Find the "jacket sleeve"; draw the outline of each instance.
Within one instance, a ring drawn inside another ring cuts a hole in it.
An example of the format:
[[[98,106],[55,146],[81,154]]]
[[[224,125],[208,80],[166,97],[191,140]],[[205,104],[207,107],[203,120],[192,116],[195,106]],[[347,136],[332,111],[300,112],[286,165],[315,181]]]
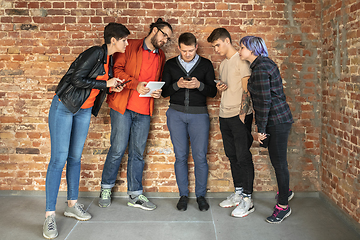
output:
[[[269,110],[270,112],[271,103],[270,78],[268,72],[264,69],[254,69],[251,76],[254,80],[252,84],[252,91],[251,93],[253,101],[253,106],[255,110],[255,118],[259,133],[266,133],[266,128],[268,120]]]
[[[136,78],[128,74],[125,70],[126,64],[127,64],[127,60],[131,58],[131,57],[135,57],[136,58],[136,49],[131,49],[131,48],[129,45],[124,53],[115,53],[113,57],[114,61],[114,65],[113,69],[114,77],[121,79],[119,80],[124,80],[126,81],[131,80],[131,82],[127,83],[124,88],[130,89],[134,89],[135,91],[137,87],[139,82]],[[132,59],[132,60],[136,62],[136,60]]]
[[[215,76],[214,69],[212,64],[208,59],[208,67],[205,76],[204,82],[200,82],[200,86],[198,89],[202,94],[208,97],[215,97],[217,93],[216,83],[214,82]]]
[[[102,62],[102,58],[101,57],[102,53],[102,49],[98,47],[92,47],[80,54],[75,65],[74,71],[71,76],[71,83],[74,87],[79,88],[93,88],[102,90],[107,88],[106,81],[102,80],[96,80],[96,78],[90,78],[88,77],[92,70],[96,67],[96,69],[101,66]]]
[[[179,88],[177,85],[177,81],[176,79],[174,83],[173,81],[171,72],[170,68],[171,70],[170,64],[171,66],[171,62],[167,61],[165,64],[162,76],[162,81],[166,82],[165,83],[162,89],[162,96],[165,98],[172,95],[173,94],[179,90]]]

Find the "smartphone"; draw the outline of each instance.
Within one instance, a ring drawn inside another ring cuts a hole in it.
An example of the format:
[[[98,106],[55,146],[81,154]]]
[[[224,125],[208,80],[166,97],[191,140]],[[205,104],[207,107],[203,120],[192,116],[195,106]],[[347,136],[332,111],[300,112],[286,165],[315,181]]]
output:
[[[220,80],[214,80],[214,81],[216,84],[220,82]]]
[[[128,80],[119,84],[118,85],[117,87],[122,86],[123,86],[127,83],[131,81],[132,80]]]
[[[266,139],[262,140],[262,144],[260,144],[260,147],[267,148],[269,143],[270,135],[271,134],[266,134]]]
[[[192,80],[192,77],[188,76],[186,76],[182,78],[185,80],[190,81]]]

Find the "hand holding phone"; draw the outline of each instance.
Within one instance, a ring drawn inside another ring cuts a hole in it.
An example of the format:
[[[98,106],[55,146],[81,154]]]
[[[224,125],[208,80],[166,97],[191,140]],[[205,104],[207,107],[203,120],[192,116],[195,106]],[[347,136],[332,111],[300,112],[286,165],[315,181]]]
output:
[[[213,80],[216,82],[216,86],[219,91],[221,92],[226,90],[227,89],[227,85],[225,83],[220,80]]]
[[[115,87],[119,88],[117,87],[122,87],[127,83],[131,81],[132,80],[128,80],[124,82],[118,82],[117,86]]]
[[[123,86],[127,83],[131,82],[131,80],[127,80],[127,81],[120,83],[120,86]]]
[[[193,78],[189,76],[186,76],[182,78],[187,81],[191,81],[192,79]]]

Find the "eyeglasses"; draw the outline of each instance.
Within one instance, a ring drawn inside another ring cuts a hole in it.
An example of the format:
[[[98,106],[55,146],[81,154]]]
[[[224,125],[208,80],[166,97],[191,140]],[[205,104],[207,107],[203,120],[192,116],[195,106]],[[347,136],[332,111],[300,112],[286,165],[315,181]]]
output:
[[[171,40],[171,38],[159,28],[157,28],[163,35],[167,40],[169,43]]]

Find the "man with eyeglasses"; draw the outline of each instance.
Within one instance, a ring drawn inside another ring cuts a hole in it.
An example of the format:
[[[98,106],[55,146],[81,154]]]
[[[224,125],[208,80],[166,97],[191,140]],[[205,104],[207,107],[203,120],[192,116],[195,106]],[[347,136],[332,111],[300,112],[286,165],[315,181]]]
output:
[[[151,24],[148,36],[143,39],[128,40],[128,45],[125,53],[114,55],[114,77],[125,80],[126,84],[122,92],[115,92],[108,95],[107,102],[110,108],[111,125],[110,148],[103,168],[99,204],[100,207],[108,207],[111,203],[111,189],[115,184],[121,161],[128,145],[127,184],[129,199],[127,206],[140,208],[146,210],[154,210],[157,206],[150,202],[143,194],[142,178],[144,165],[143,155],[147,141],[150,125],[150,117],[153,113],[154,103],[154,98],[160,98],[161,94],[161,89],[151,93],[151,97],[138,97],[149,92],[146,84],[151,81],[160,81],[165,61],[165,55],[161,48],[169,41],[172,34],[172,28],[170,24],[159,18],[156,22]]]
[[[210,208],[205,198],[208,175],[207,151],[209,134],[209,128],[210,124],[206,101],[208,97],[215,97],[217,92],[216,86],[214,81],[215,77],[213,65],[210,60],[202,57],[197,54],[198,45],[195,36],[191,33],[187,32],[179,35],[178,48],[180,55],[168,60],[165,64],[162,78],[165,83],[162,93],[163,98],[170,96],[170,106],[166,113],[167,119],[167,124],[174,149],[175,157],[175,172],[180,198],[176,208],[180,211],[185,211],[189,200],[188,179],[188,169],[189,139],[190,139],[192,155],[194,161],[195,171],[195,193],[198,206],[200,211],[206,211]]]

